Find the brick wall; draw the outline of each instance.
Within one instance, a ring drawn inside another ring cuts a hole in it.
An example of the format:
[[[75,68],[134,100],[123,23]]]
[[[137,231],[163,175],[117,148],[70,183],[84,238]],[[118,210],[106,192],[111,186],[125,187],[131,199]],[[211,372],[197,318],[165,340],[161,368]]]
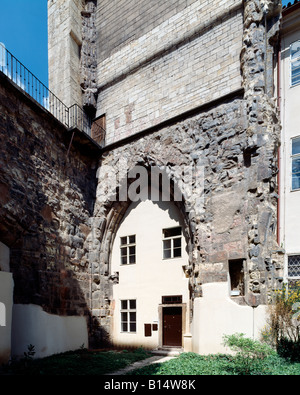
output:
[[[111,1],[107,0],[98,2],[97,20],[99,41],[98,46],[98,58],[100,62],[109,57],[113,53],[119,50],[130,42],[136,40],[178,13],[182,11],[191,4],[197,2],[197,0],[171,0],[167,1],[153,0],[142,0],[138,1],[134,0],[125,0]]]
[[[227,94],[241,87],[240,60],[243,27],[242,2],[231,1],[194,1],[184,7],[182,1],[173,2],[173,7],[162,12],[163,21],[159,24],[150,20],[143,29],[138,30],[137,36],[122,44],[115,38],[117,46],[114,51],[110,50],[111,55],[98,63],[98,115],[106,113],[107,131],[107,144],[108,144],[150,127],[184,112]],[[99,6],[97,31],[101,32],[101,27],[104,23]],[[116,12],[115,21],[110,19],[112,26],[117,26],[119,16]],[[152,13],[157,13],[157,6],[153,6]],[[100,53],[104,54],[100,45]],[[98,36],[99,44],[102,38]],[[139,9],[143,13],[143,6]],[[127,15],[124,10],[125,20]],[[134,28],[134,24],[128,31]]]

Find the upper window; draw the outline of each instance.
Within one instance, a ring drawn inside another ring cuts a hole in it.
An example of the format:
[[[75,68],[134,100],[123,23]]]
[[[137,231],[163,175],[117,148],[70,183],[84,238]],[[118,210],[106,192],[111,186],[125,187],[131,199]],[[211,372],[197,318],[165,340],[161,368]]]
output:
[[[121,237],[120,249],[121,251],[121,264],[124,265],[131,264],[135,264],[136,262],[136,235],[133,235],[129,236]]]
[[[296,138],[292,139],[292,190],[300,189],[300,136]]]
[[[180,257],[182,256],[182,228],[180,227],[174,227],[176,228],[163,229],[163,257],[164,259],[168,259]]]
[[[291,44],[290,49],[291,70],[291,87],[300,83],[300,40]]]

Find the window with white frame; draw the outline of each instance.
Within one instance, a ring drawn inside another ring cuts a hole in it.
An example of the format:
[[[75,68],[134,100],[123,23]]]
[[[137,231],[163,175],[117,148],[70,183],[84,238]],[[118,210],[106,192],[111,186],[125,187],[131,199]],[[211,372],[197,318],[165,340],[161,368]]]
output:
[[[300,189],[300,137],[298,137],[292,139],[292,190],[295,190]]]
[[[297,41],[291,44],[290,48],[290,52],[291,72],[291,86],[294,86],[300,83],[300,40]]]
[[[136,331],[136,300],[132,299],[133,300],[121,300],[121,330],[122,332],[135,333]]]
[[[168,259],[177,258],[182,256],[182,228],[180,227],[175,227],[173,228],[163,229],[163,257],[164,259]]]
[[[288,278],[292,280],[296,279],[300,279],[300,255],[289,255],[288,258]]]
[[[132,236],[127,236],[121,237],[120,243],[121,259],[121,265],[134,264],[136,263],[136,236],[134,235],[130,235]]]

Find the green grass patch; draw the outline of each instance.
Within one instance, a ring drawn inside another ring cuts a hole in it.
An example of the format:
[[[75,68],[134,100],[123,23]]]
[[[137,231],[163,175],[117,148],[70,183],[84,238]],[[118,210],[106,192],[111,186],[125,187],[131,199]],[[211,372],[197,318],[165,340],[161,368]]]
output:
[[[118,351],[103,351],[99,352],[95,351],[81,350],[59,354],[40,359],[25,358],[19,361],[13,362],[3,368],[3,374],[26,375],[84,375],[101,375],[121,369],[137,361],[142,360],[151,356],[148,352],[142,349],[138,349],[131,351],[126,350]]]
[[[245,361],[241,361],[240,356],[224,355],[213,355],[203,356],[193,353],[182,353],[179,357],[160,364],[153,364],[137,370],[129,372],[128,375],[300,375],[300,363],[292,363],[280,357],[276,354],[273,354],[265,358],[258,363],[257,361],[247,364],[247,368],[245,368]]]

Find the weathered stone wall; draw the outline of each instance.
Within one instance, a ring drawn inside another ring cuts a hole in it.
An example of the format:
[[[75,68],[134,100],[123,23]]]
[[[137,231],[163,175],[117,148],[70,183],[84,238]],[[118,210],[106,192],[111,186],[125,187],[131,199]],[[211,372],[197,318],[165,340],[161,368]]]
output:
[[[244,26],[240,25],[241,11],[234,11],[221,25],[227,33],[226,25],[236,26],[242,41],[240,61],[243,92],[220,100],[198,109],[198,114],[181,115],[181,122],[176,119],[168,125],[154,127],[145,134],[122,144],[117,144],[103,155],[98,174],[99,183],[93,222],[93,242],[89,245],[95,253],[93,263],[93,314],[100,326],[109,329],[110,322],[113,275],[110,271],[110,255],[115,232],[130,202],[114,202],[108,191],[116,172],[123,167],[119,165],[124,159],[130,169],[139,164],[149,170],[153,166],[164,168],[171,179],[175,179],[173,166],[201,165],[205,168],[204,201],[204,210],[199,211],[193,199],[204,192],[199,185],[195,184],[193,194],[186,197],[179,207],[186,224],[185,232],[189,240],[189,265],[185,268],[190,280],[191,300],[202,296],[202,284],[217,282],[228,282],[230,260],[243,261],[244,297],[236,300],[254,307],[267,302],[270,290],[282,281],[282,259],[276,238],[277,208],[277,152],[279,145],[280,128],[277,111],[274,103],[272,74],[268,70],[273,69],[273,48],[279,28],[280,2],[244,1]],[[127,114],[128,132],[108,139],[112,141],[136,132],[151,124],[142,122],[136,128],[134,114],[124,102],[118,101],[117,90],[122,98],[130,91],[130,82],[140,78],[143,88],[149,79],[144,69],[138,69],[134,75],[124,73],[124,78],[115,84],[108,83],[105,87],[112,96],[107,95],[107,99],[118,103],[118,110]],[[155,101],[155,93],[140,90],[139,94],[149,100],[143,108],[150,112],[153,107],[151,100]],[[158,68],[161,80],[168,86],[168,68]],[[159,107],[165,117],[170,116],[170,106],[160,103]],[[181,103],[181,96],[177,94],[176,99],[180,104],[179,112],[187,108]],[[182,98],[185,104],[190,103],[186,90]],[[102,64],[100,69],[114,60],[114,55]],[[100,90],[98,103],[107,94]],[[229,90],[238,86],[228,80]],[[223,81],[221,71],[215,81]],[[114,169],[112,174],[106,173],[109,168]],[[211,96],[206,92],[204,102]],[[213,79],[209,79],[208,86],[212,86]],[[235,70],[234,55],[231,64]],[[181,81],[181,89],[187,84]],[[216,27],[210,34],[216,33]],[[150,70],[150,63],[145,68]],[[134,49],[131,55],[135,56]]]
[[[190,2],[185,8],[182,1],[172,2],[174,8],[170,7],[170,12],[163,13],[161,23],[157,24],[150,18],[143,29],[138,29],[136,37],[110,51],[110,55],[98,63],[97,83],[99,92],[97,110],[98,115],[106,114],[107,144],[120,140],[205,103],[241,88],[240,62],[239,58],[242,46],[243,17],[242,1],[198,1]],[[101,17],[102,10],[107,7],[113,13],[114,8],[106,2],[103,6],[99,3],[97,13],[98,48],[103,48],[107,44],[102,42],[101,32],[104,21]],[[151,6],[132,1],[126,8],[130,16],[130,5],[139,3],[139,11],[146,14],[159,12],[157,8],[151,1]],[[115,6],[114,16],[109,19],[112,25],[117,26],[118,18],[118,7]]]
[[[85,246],[86,236],[89,232],[90,221],[93,211],[95,192],[95,165],[92,153],[84,153],[83,147],[75,149],[74,144],[70,144],[72,135],[52,116],[10,83],[5,76],[0,75],[0,143],[1,147],[0,166],[0,240],[10,248],[10,269],[13,275],[15,285],[14,294],[14,303],[39,305],[47,312],[60,315],[82,315],[89,316],[90,284],[88,258],[88,250]]]
[[[277,175],[278,171],[278,149],[280,142],[280,125],[278,111],[275,103],[273,73],[274,68],[273,59],[274,47],[278,39],[281,10],[281,1],[262,0],[258,2],[253,0],[247,0],[245,4],[243,48],[241,54],[241,67],[243,75],[243,84],[245,91],[245,100],[247,108],[247,150],[251,152],[252,156],[256,156],[259,165],[251,187],[248,192],[249,209],[252,206],[252,213],[249,212],[248,239],[248,255],[247,259],[250,276],[249,281],[249,288],[252,292],[252,304],[266,303],[269,291],[280,284],[283,279],[283,263],[282,252],[278,247],[276,236],[277,231],[278,199]]]

